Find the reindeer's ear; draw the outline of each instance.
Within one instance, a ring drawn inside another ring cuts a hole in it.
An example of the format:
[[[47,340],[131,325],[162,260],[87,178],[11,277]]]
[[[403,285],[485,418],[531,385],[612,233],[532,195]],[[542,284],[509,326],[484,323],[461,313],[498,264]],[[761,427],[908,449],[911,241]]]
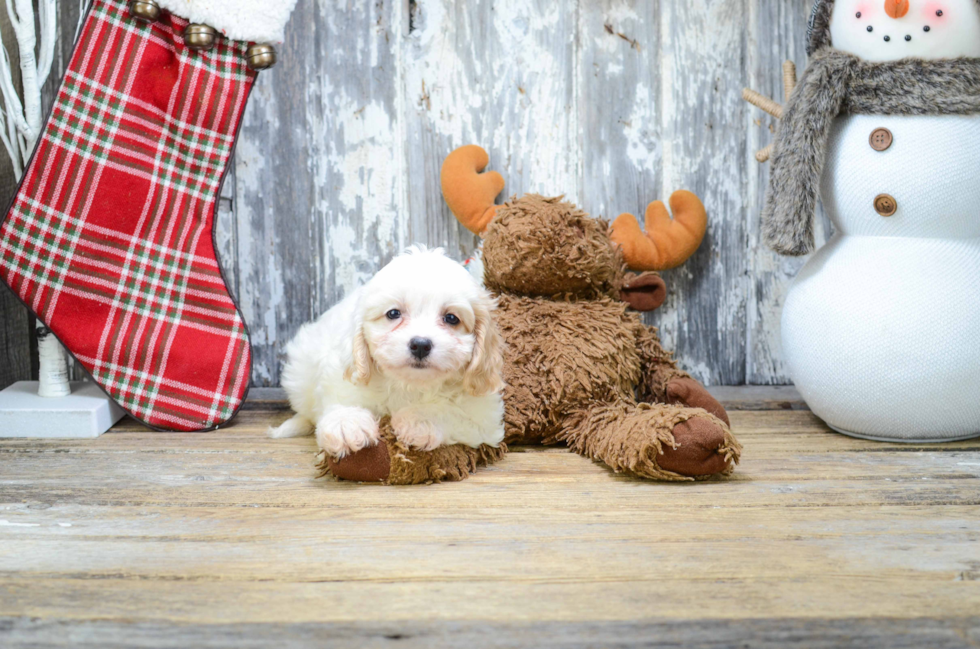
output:
[[[627,274],[626,278],[620,293],[621,299],[637,311],[646,312],[655,311],[663,304],[667,296],[667,288],[665,282],[657,272],[644,272],[639,274]]]
[[[500,174],[494,171],[482,173],[489,161],[488,153],[477,145],[467,145],[454,150],[444,161],[441,172],[442,191],[447,204],[452,212],[463,225],[476,234],[483,234],[496,212],[495,198],[504,188],[504,180]]]

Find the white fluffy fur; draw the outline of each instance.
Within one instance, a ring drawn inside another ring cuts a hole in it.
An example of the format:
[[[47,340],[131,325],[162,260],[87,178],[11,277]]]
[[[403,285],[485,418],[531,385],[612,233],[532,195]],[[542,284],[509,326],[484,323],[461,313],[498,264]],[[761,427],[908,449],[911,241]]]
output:
[[[202,23],[217,29],[230,39],[263,43],[281,43],[284,38],[284,28],[295,5],[297,0],[156,0],[160,6],[193,23]]]
[[[503,440],[502,365],[501,339],[492,317],[493,301],[462,266],[438,251],[413,248],[393,260],[370,281],[312,323],[303,326],[288,347],[282,382],[296,416],[268,433],[273,437],[294,437],[315,433],[320,447],[338,458],[378,442],[378,418],[391,414],[394,434],[402,443],[428,451],[444,444],[462,443],[474,447],[484,444],[496,446]],[[421,362],[413,357],[408,344],[417,336],[433,342],[431,354]],[[455,315],[461,322],[454,326],[446,322],[447,314]],[[387,313],[398,309],[400,317],[390,320]]]

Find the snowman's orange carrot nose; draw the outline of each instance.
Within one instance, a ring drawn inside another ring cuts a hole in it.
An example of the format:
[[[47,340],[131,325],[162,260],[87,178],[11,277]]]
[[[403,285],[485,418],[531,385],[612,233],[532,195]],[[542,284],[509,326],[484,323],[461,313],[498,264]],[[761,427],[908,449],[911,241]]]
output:
[[[891,18],[898,19],[903,17],[910,11],[910,4],[909,0],[885,0],[885,11]]]

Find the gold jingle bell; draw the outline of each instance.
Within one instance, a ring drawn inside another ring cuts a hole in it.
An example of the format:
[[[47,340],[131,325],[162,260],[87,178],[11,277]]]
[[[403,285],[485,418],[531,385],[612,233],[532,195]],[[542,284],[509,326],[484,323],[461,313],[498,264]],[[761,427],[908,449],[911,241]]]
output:
[[[246,53],[246,57],[248,65],[252,70],[263,70],[273,67],[277,62],[277,57],[275,48],[271,45],[267,44],[254,44],[247,49]]]
[[[208,25],[200,24],[189,24],[184,31],[184,41],[188,48],[195,50],[209,50],[214,47],[216,40],[216,30]]]
[[[155,21],[159,18],[161,10],[159,4],[154,0],[130,0],[129,5],[131,15],[136,19],[142,22],[151,22]]]

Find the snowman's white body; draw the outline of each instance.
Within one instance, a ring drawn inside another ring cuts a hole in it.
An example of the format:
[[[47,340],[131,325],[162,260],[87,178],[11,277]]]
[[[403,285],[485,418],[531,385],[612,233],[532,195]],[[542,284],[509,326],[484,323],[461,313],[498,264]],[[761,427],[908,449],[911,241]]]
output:
[[[822,183],[822,202],[835,227],[835,235],[802,269],[787,295],[782,318],[782,345],[792,378],[813,412],[842,433],[876,439],[916,441],[944,441],[980,436],[980,116],[851,116],[837,117],[830,138]],[[875,151],[868,139],[876,128],[889,128],[894,141],[886,151]],[[873,201],[881,193],[895,197],[899,210],[887,218],[877,213]]]

